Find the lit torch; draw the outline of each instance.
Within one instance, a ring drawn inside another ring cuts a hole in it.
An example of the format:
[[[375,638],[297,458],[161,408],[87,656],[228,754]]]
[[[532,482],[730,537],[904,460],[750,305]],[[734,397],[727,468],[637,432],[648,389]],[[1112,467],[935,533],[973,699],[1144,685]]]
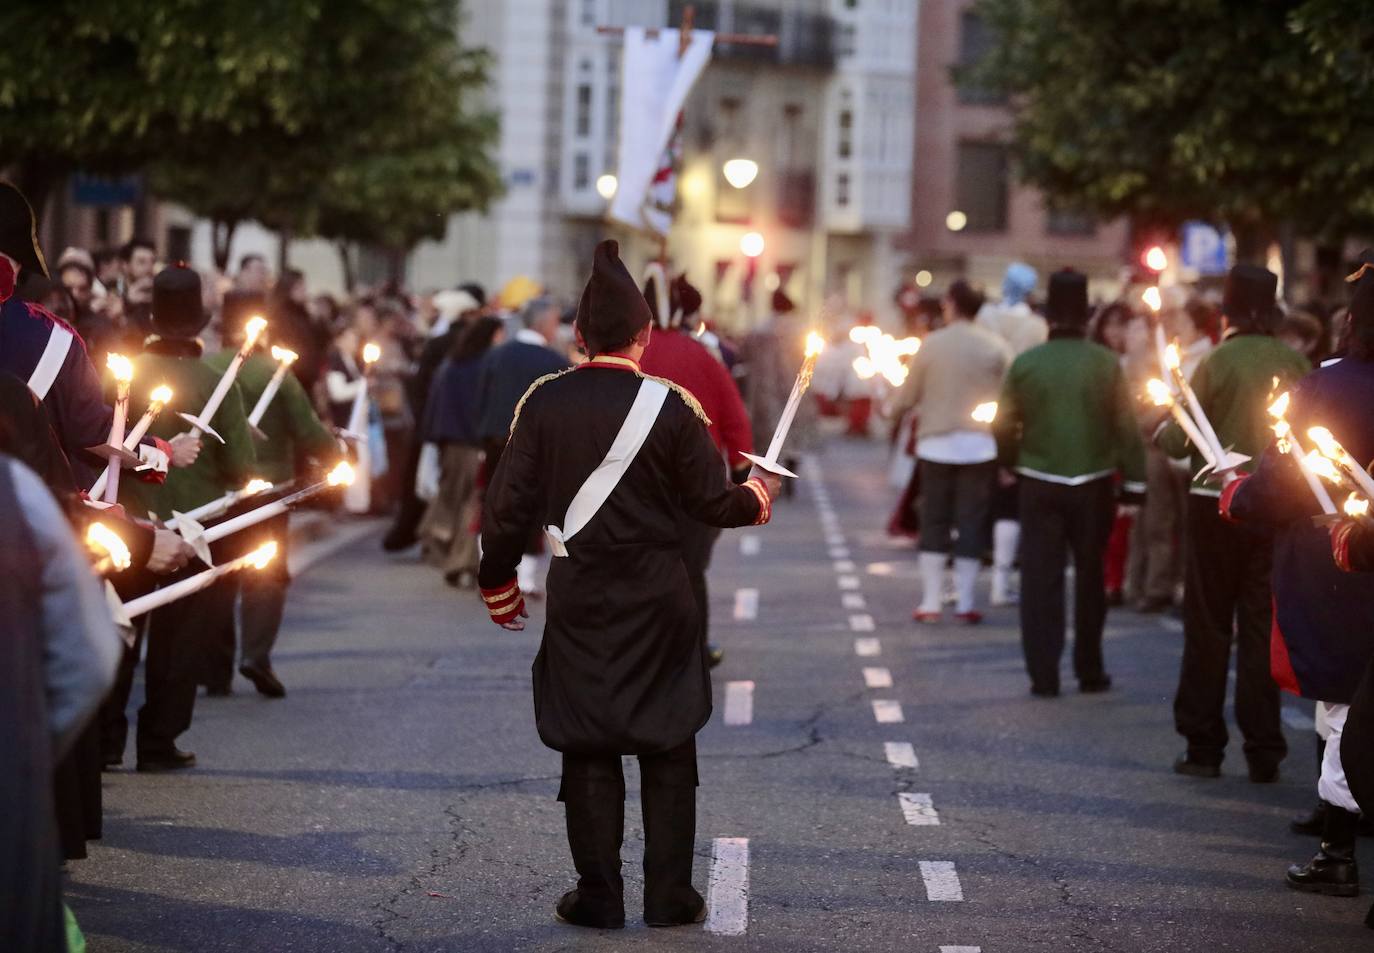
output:
[[[131,555],[126,545],[118,535],[102,523],[93,522],[88,526],[84,541],[88,549],[97,559],[93,567],[97,575],[112,571],[121,571],[131,566]]]
[[[1175,399],[1173,393],[1165,382],[1159,379],[1150,379],[1146,385],[1148,398],[1155,406],[1168,408],[1175,421],[1188,439],[1203,457],[1206,463],[1204,470],[1209,468],[1214,469],[1216,462],[1211,449],[1186,411]]]
[[[298,356],[295,352],[273,345],[270,350],[272,358],[278,362],[278,366],[249,415],[248,422],[254,427],[259,426],[263,415],[275,396],[288,369],[297,360]]]
[[[995,421],[998,410],[998,402],[984,402],[976,406],[971,414],[971,418],[976,422],[991,425]]]
[[[143,438],[152,422],[165,408],[173,396],[171,389],[164,384],[157,387],[149,394],[149,404],[145,412],[123,440],[123,448],[132,454]],[[106,495],[115,468],[112,460],[92,486],[88,494],[91,499],[104,499],[111,502]],[[114,491],[117,496],[117,482]]]
[[[1290,402],[1290,394],[1285,391],[1278,396],[1266,410],[1274,421],[1272,428],[1275,435],[1277,448],[1280,452],[1287,453],[1296,463],[1324,515],[1331,516],[1337,513],[1336,507],[1329,493],[1319,478],[1319,473],[1308,458],[1313,457],[1330,467],[1330,462],[1315,453],[1307,454],[1286,420],[1286,415]]]
[[[825,346],[824,338],[813,330],[807,335],[804,359],[787,402],[777,424],[766,455],[762,457],[746,453],[741,455],[764,470],[785,477],[797,478],[797,474],[778,464],[778,458],[803,396],[810,385],[817,360]]]
[[[229,573],[249,568],[259,570],[265,568],[278,554],[278,545],[276,541],[269,541],[246,555],[167,586],[123,604],[122,611],[124,618],[117,621],[124,623],[133,618],[202,590]]]
[[[111,352],[107,357],[107,365],[116,383],[116,397],[112,425],[108,444],[113,453],[106,471],[108,475],[102,498],[107,503],[117,502],[119,477],[124,457],[129,453],[124,447],[130,389],[133,376],[133,368],[128,358]]]
[[[1200,447],[1205,445],[1210,452],[1202,455],[1209,459],[1209,469],[1226,484],[1235,478],[1235,470],[1251,458],[1245,455],[1229,451],[1222,447],[1220,441],[1181,368],[1180,352],[1177,343],[1171,343],[1164,350],[1164,363],[1173,380],[1174,387],[1187,404],[1187,409],[1203,442],[1195,444]]]
[[[210,423],[232,386],[243,363],[252,352],[260,335],[267,326],[268,322],[260,316],[254,316],[248,320],[245,326],[244,342],[224,372],[211,395],[197,417],[182,412],[180,416],[192,425],[191,434],[197,438],[206,432],[223,443],[223,438],[211,427]]]
[[[1308,429],[1307,433],[1322,455],[1340,467],[1367,498],[1374,498],[1374,478],[1350,455],[1327,427],[1315,426]]]

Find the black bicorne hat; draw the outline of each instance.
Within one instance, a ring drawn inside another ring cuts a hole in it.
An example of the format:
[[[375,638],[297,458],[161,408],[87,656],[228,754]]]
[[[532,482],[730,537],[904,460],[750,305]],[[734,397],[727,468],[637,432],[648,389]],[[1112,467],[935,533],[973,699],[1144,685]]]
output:
[[[36,219],[30,205],[19,189],[9,182],[0,180],[0,252],[16,261],[21,268],[38,273],[47,278],[49,273],[37,239]]]
[[[1066,268],[1050,274],[1048,282],[1046,301],[1046,320],[1050,325],[1062,328],[1081,329],[1086,325],[1089,313],[1087,276],[1082,273]]]
[[[201,279],[198,273],[182,262],[165,268],[154,277],[152,297],[152,328],[160,337],[193,338],[205,327],[209,316],[204,308]]]
[[[1240,263],[1232,267],[1225,280],[1223,295],[1222,312],[1232,325],[1267,324],[1276,300],[1278,278],[1276,274],[1260,266],[1247,263]]]
[[[618,255],[618,242],[606,239],[596,246],[591,274],[579,301],[575,323],[591,356],[620,349],[628,345],[641,330],[653,320],[650,306]]]

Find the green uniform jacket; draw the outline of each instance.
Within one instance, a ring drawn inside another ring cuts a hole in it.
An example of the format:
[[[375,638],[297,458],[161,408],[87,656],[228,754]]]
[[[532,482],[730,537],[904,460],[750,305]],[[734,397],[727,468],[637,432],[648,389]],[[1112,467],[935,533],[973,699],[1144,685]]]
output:
[[[1206,355],[1192,376],[1190,384],[1223,447],[1252,457],[1241,469],[1252,473],[1259,456],[1273,438],[1272,421],[1266,412],[1272,395],[1286,389],[1310,371],[1310,362],[1273,337],[1256,334],[1236,334]],[[1171,417],[1156,435],[1155,441],[1171,458],[1189,458],[1194,474],[1206,463]],[[1195,478],[1190,492],[1201,495],[1220,496],[1220,485]]]
[[[201,453],[193,465],[183,468],[172,467],[163,485],[144,483],[125,474],[120,481],[119,498],[132,515],[140,516],[150,512],[166,520],[174,511],[184,512],[221,497],[226,491],[239,488],[257,475],[255,450],[247,423],[242,395],[236,382],[210,422],[226,443],[222,444],[207,434],[203,437]],[[199,414],[222,375],[200,357],[201,348],[197,341],[180,339],[152,339],[145,352],[133,359],[134,374],[128,418],[131,428],[147,407],[149,393],[164,382],[174,391],[170,406],[153,421],[148,433],[166,440],[191,428],[175,411]],[[106,377],[106,392],[113,403],[113,383]]]
[[[294,374],[288,371],[283,378],[277,393],[265,411],[259,426],[267,440],[256,439],[257,465],[256,476],[275,484],[287,483],[295,476],[297,460],[302,456],[311,456],[326,460],[340,456],[337,441],[319,420],[303,387]],[[242,393],[244,407],[250,414],[279,365],[265,353],[258,349],[245,361],[237,376],[237,384]],[[234,357],[234,351],[225,350],[208,358],[206,363],[218,373],[222,373]]]
[[[1144,449],[1126,383],[1115,352],[1077,336],[1061,336],[1026,351],[1013,362],[1005,381],[994,427],[1004,461],[1026,477],[1075,486],[1120,472],[1125,489],[1143,493],[1145,470]]]

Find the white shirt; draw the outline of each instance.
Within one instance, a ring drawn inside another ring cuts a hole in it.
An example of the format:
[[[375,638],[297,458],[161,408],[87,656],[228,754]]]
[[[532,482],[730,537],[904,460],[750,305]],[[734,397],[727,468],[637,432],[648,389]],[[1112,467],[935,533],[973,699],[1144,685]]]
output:
[[[996,441],[991,433],[977,430],[957,430],[931,436],[922,437],[917,441],[916,454],[918,459],[934,463],[957,465],[968,465],[988,462],[997,459]]]

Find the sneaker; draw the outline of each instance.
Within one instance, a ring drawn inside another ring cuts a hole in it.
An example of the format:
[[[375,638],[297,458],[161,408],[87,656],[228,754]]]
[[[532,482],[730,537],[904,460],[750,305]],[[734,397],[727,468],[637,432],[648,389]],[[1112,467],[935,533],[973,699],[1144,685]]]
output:
[[[917,609],[913,614],[913,619],[920,624],[938,624],[943,620],[942,612],[938,611],[925,611]]]

